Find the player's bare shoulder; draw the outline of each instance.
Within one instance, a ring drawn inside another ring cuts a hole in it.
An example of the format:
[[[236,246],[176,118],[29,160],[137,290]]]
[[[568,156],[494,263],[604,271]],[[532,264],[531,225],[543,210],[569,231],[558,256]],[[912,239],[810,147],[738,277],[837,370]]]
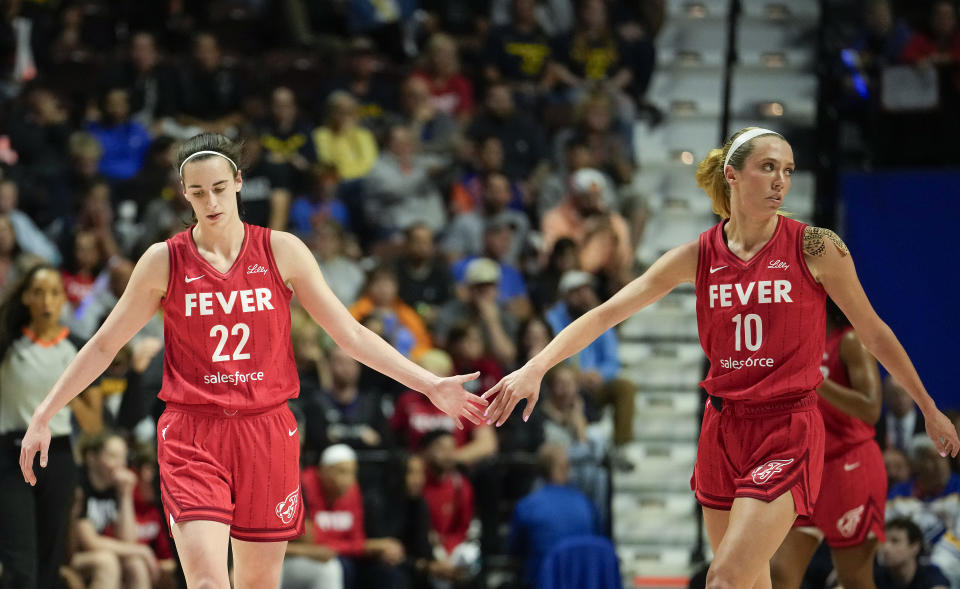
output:
[[[270,235],[270,246],[276,264],[284,283],[291,287],[291,280],[295,279],[306,270],[316,265],[316,261],[304,242],[296,236],[285,231],[271,230]]]
[[[134,271],[134,275],[131,279],[136,279],[144,281],[150,290],[159,291],[161,296],[165,296],[168,286],[170,274],[170,256],[167,242],[158,242],[150,245],[137,262]]]
[[[827,246],[828,242],[832,243],[841,256],[847,256],[850,252],[846,245],[838,235],[834,231],[825,228],[810,226],[804,227],[803,240],[803,250],[806,255],[816,257],[822,257],[827,254],[828,248]]]

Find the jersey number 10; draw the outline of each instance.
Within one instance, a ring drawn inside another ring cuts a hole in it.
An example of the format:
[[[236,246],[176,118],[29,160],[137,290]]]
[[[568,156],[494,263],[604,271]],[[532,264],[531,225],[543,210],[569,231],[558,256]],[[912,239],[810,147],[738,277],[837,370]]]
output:
[[[760,316],[753,314],[748,314],[744,317],[742,314],[738,314],[731,319],[736,324],[735,331],[735,351],[742,351],[742,342],[749,351],[756,351],[761,347],[762,341],[762,322]]]
[[[226,326],[222,325],[214,325],[210,331],[210,337],[220,337],[219,342],[213,354],[212,359],[213,362],[222,362],[232,360],[239,360],[248,359],[252,356],[248,353],[242,351],[248,341],[250,334],[250,330],[248,325],[244,323],[236,323],[229,332]],[[222,353],[227,342],[229,335],[235,336],[239,334],[241,338],[231,357]]]

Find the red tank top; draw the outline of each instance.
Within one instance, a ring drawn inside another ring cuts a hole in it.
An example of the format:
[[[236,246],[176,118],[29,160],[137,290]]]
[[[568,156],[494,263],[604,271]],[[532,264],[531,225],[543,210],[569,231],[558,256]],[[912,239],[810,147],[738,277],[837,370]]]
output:
[[[773,237],[750,261],[744,262],[729,250],[723,234],[724,220],[699,237],[699,255],[696,284],[698,330],[701,344],[711,364],[707,378],[700,384],[709,394],[733,400],[763,400],[799,394],[816,389],[823,379],[819,367],[824,347],[825,291],[813,278],[806,265],[802,248],[804,224],[780,215]]]
[[[830,458],[840,455],[863,442],[874,439],[875,433],[874,426],[841,411],[824,398],[819,396],[818,404],[822,414],[826,431],[825,457]],[[854,328],[847,326],[835,330],[826,336],[825,348],[821,370],[824,378],[828,378],[840,385],[850,387],[849,374],[840,357],[840,347],[843,337]]]
[[[219,272],[200,256],[192,237],[192,227],[167,240],[170,263],[170,278],[163,302],[165,347],[163,385],[159,397],[165,401],[184,404],[212,404],[234,410],[256,410],[274,406],[298,395],[299,383],[290,336],[291,319],[289,307],[292,292],[283,282],[275,262],[270,244],[270,229],[244,224],[244,240],[234,265],[225,273]]]

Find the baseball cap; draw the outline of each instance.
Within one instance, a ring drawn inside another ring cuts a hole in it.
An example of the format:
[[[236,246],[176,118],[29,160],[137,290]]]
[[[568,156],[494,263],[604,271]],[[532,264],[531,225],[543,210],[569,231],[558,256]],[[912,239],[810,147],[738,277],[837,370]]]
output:
[[[471,285],[495,283],[499,282],[501,278],[501,272],[499,264],[491,259],[482,257],[473,260],[466,265],[465,280],[466,284]]]
[[[587,272],[578,270],[571,270],[564,273],[560,280],[558,287],[558,292],[562,297],[572,290],[588,285],[593,287],[594,281],[593,275]]]
[[[571,186],[574,192],[581,193],[586,192],[595,187],[602,191],[606,189],[606,180],[603,174],[596,169],[588,168],[583,168],[576,171],[571,178]]]
[[[327,466],[347,462],[357,462],[357,456],[354,450],[346,444],[335,444],[326,448],[321,455],[320,462],[321,466]]]

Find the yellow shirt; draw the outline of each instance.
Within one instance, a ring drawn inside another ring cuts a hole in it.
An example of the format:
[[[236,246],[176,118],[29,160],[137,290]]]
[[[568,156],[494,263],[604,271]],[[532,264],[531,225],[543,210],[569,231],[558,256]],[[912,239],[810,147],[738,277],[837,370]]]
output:
[[[313,131],[313,137],[317,152],[318,161],[323,164],[333,165],[337,170],[339,177],[343,180],[355,179],[364,176],[375,163],[377,156],[377,146],[373,134],[363,127],[355,126],[337,135],[329,127],[319,127]]]

